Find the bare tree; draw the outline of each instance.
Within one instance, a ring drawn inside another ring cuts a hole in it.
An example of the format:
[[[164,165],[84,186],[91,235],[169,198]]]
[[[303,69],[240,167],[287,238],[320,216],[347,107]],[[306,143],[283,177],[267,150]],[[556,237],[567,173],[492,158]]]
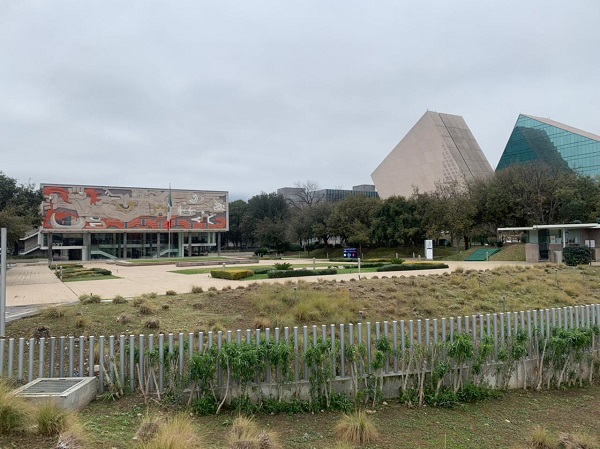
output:
[[[308,180],[306,181],[293,183],[297,190],[295,193],[295,197],[291,204],[294,208],[313,207],[325,199],[320,192],[321,188],[318,182],[313,180]]]

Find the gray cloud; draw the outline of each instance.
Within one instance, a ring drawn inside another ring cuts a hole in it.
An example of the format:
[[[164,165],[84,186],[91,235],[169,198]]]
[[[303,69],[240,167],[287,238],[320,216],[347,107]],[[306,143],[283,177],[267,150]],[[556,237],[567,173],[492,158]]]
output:
[[[325,188],[370,183],[370,173],[427,109],[463,115],[492,165],[496,164],[519,112],[548,117],[598,134],[600,60],[595,56],[599,35],[600,4],[596,0],[483,2],[464,0],[453,2],[295,2],[185,2],[47,2],[27,1],[7,3],[0,7],[0,142],[4,172],[22,181],[163,186],[230,190],[233,196],[245,197],[314,178]]]

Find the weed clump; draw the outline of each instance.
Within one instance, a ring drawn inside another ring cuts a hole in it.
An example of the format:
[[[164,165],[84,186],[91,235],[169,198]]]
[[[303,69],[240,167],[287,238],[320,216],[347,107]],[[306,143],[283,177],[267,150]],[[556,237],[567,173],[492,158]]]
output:
[[[364,411],[358,411],[350,415],[344,414],[335,427],[335,433],[338,439],[344,442],[356,445],[363,445],[376,441],[379,435],[377,429],[372,421]]]
[[[48,401],[41,405],[37,411],[35,417],[37,424],[37,430],[40,435],[47,436],[57,436],[66,431],[70,426],[72,418],[73,420],[71,413],[60,407],[53,401]]]
[[[124,297],[120,295],[117,295],[113,298],[112,303],[115,304],[123,304],[127,303],[127,301]]]
[[[191,289],[191,293],[196,294],[198,294],[203,293],[204,289],[200,286],[193,285]]]

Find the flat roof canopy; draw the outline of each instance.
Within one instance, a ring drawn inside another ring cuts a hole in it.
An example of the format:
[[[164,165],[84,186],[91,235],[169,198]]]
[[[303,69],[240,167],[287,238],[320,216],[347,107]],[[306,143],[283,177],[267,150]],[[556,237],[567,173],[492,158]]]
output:
[[[572,224],[564,224],[542,225],[536,225],[529,227],[509,227],[499,228],[496,230],[500,232],[505,231],[522,231],[544,229],[600,229],[600,223],[582,223],[576,224],[570,223]]]

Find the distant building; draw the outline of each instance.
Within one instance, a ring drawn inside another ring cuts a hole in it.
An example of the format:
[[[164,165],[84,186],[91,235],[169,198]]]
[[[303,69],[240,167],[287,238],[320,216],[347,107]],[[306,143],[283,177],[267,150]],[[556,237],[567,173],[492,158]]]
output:
[[[408,197],[413,193],[415,186],[421,192],[434,191],[436,182],[487,177],[493,175],[493,170],[463,118],[460,116],[427,111],[375,170],[371,176],[379,195],[384,199],[394,195]]]
[[[298,206],[306,205],[310,200],[314,204],[325,202],[334,203],[341,201],[350,196],[362,195],[367,197],[378,198],[379,196],[375,189],[375,185],[366,184],[353,186],[352,190],[340,189],[323,189],[317,190],[308,194],[309,198],[307,198],[307,193],[302,187],[286,187],[277,189],[277,193],[284,196],[290,204]]]
[[[48,256],[56,260],[125,259],[134,258],[182,257],[200,254],[212,250],[220,250],[220,233],[228,231],[228,192],[220,191],[191,190],[45,184],[41,186],[44,197],[42,206],[43,220],[40,230],[26,237],[24,242],[25,250],[30,251],[40,249],[48,252]]]
[[[600,136],[548,119],[528,115],[520,114],[495,171],[500,171],[512,165],[517,164],[538,161],[572,170],[581,174],[593,176],[600,174]]]

